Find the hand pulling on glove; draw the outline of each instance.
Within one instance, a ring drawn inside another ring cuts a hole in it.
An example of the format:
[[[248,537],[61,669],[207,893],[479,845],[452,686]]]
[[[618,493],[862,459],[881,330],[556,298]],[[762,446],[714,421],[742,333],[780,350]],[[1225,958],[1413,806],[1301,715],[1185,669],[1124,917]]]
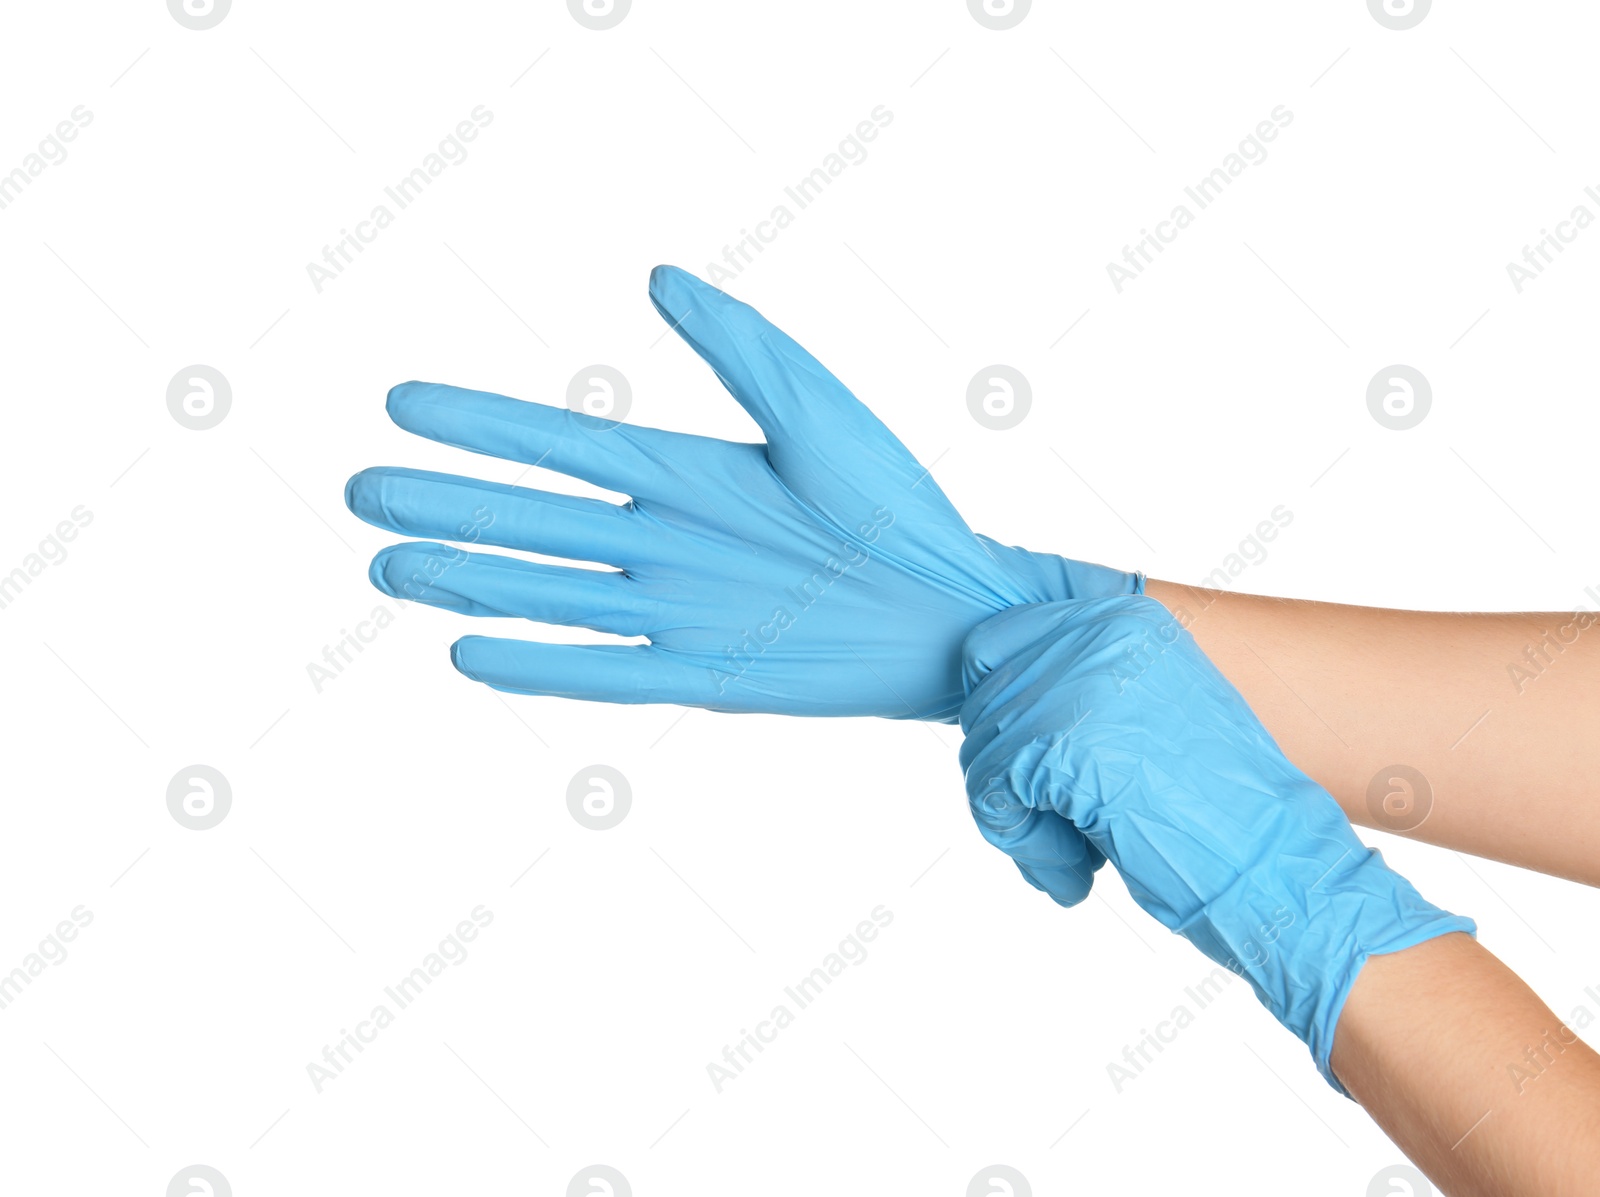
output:
[[[1348,992],[1368,957],[1396,951],[1453,931],[1475,932],[1475,923],[1432,906],[1358,839],[1333,797],[1288,761],[1243,699],[1164,606],[1141,595],[1017,607],[989,619],[965,641],[963,657],[968,695],[959,719],[966,736],[960,755],[972,810],[984,837],[1013,857],[1028,880],[1066,906],[1087,896],[1095,869],[1109,858],[1141,907],[1214,960],[1243,976],[1280,1022],[1306,1042],[1323,1077],[1344,1093],[1328,1066],[1336,1026]]]

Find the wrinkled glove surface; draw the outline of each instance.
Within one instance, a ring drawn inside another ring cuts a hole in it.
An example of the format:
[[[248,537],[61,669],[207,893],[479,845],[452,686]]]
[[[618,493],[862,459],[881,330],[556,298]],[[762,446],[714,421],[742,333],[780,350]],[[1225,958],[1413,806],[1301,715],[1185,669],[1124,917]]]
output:
[[[1306,1042],[1323,1077],[1344,1093],[1328,1066],[1336,1025],[1351,986],[1368,956],[1394,952],[1452,931],[1475,932],[1475,923],[1436,908],[1358,839],[1336,801],[1288,760],[1239,694],[1162,604],[1141,595],[1013,608],[984,622],[964,645],[964,674],[969,693],[959,718],[966,736],[960,755],[972,809],[984,837],[1014,858],[1029,881],[1067,907],[1087,896],[1095,870],[1109,858],[1141,907],[1214,960],[1244,977],[1280,1022]]]

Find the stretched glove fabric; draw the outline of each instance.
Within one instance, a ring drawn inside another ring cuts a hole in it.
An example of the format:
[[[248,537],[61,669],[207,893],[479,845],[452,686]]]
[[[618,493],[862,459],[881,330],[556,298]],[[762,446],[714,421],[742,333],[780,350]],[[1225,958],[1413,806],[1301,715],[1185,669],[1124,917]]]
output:
[[[1344,1093],[1329,1067],[1335,1027],[1351,986],[1368,957],[1400,950],[1451,931],[1475,932],[1475,923],[1435,908],[1358,839],[1334,799],[1287,760],[1245,702],[1170,614],[1152,598],[1136,596],[1013,608],[983,623],[964,645],[964,676],[970,691],[959,720],[966,736],[960,755],[974,816],[987,839],[1015,858],[1030,881],[1066,906],[1084,898],[1097,866],[1109,857],[1140,906],[1219,963],[1244,976],[1277,1019],[1306,1042],[1323,1077]]]
[[[997,544],[972,532],[928,473],[876,417],[802,347],[748,306],[676,268],[656,268],[649,296],[659,312],[702,358],[765,433],[765,444],[736,443],[630,425],[481,392],[413,381],[391,391],[387,411],[406,430],[461,448],[545,467],[633,497],[621,505],[422,471],[382,467],[361,472],[347,484],[346,503],[361,519],[401,534],[515,549],[616,566],[619,572],[553,566],[428,543],[399,544],[378,554],[369,575],[382,591],[472,616],[510,616],[649,639],[648,645],[559,645],[469,635],[452,646],[452,660],[465,675],[503,691],[625,703],[666,702],[723,710],[809,715],[862,715],[954,721],[963,697],[959,645],[981,621],[1015,604],[1139,592],[1142,576]]]

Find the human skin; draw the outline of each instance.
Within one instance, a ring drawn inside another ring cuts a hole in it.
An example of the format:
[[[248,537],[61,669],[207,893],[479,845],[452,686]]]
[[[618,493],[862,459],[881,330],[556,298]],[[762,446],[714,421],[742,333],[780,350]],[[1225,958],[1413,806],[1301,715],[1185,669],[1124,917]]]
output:
[[[1291,760],[1330,791],[1352,822],[1590,884],[1600,884],[1600,808],[1590,790],[1600,744],[1593,732],[1600,714],[1600,627],[1590,615],[1425,613],[1258,597],[1149,580],[1145,592],[1170,609],[1248,702]],[[1451,934],[1365,962],[1341,1012],[1330,1062],[1335,1075],[1392,1140],[1450,1197],[1575,1197],[1593,1193],[1600,1170],[1600,1057],[1509,969],[1469,935]],[[1421,824],[1402,830],[1421,808],[1387,820],[1369,797],[1374,778],[1408,764],[1426,777],[1432,804]]]
[[[1600,803],[1593,799],[1593,780],[1600,763],[1600,617],[1588,613],[1472,614],[1417,612],[1245,595],[1149,579],[1145,590],[1174,614],[1254,710],[1290,759],[1331,793],[1353,823],[1593,885],[1600,885]],[[1421,771],[1427,788],[1408,811],[1406,783],[1389,781],[1395,764]],[[1381,796],[1394,791],[1393,815],[1385,818]],[[1379,803],[1368,800],[1376,778]],[[1432,802],[1420,824],[1407,826]]]
[[[1600,633],[1586,626],[1569,640],[1573,616],[1426,614],[1252,597],[1151,581],[1145,591],[1176,614],[1297,765],[1328,789],[1354,823],[1400,829],[1369,808],[1368,788],[1400,764],[1427,777],[1428,816],[1407,831],[1413,838],[1600,885],[1600,809],[1584,787],[1600,757],[1589,736],[1600,710]],[[1396,1141],[1459,1194],[1574,1194],[1597,1173],[1595,1138],[1600,1084],[1592,1051],[1572,1042],[1517,1093],[1510,1068],[1561,1028],[1532,992],[1466,936],[1456,935],[1368,961],[1343,1008],[1331,1068]],[[816,420],[815,388],[854,414],[855,398],[796,345],[787,354],[806,368],[779,370],[770,389],[738,368],[748,348],[788,341],[751,310],[669,271],[662,283],[694,294],[694,305],[664,292],[658,307],[680,333],[693,311],[730,313],[727,328],[696,327],[696,346],[762,425],[772,452],[813,454],[825,465],[858,440],[837,420]],[[493,405],[466,435],[419,423],[415,429],[446,443],[567,472],[609,489],[633,493],[631,469],[669,461],[691,441],[648,429],[651,451],[627,457],[630,436],[579,440],[566,413],[525,411],[513,421],[499,396],[478,396]],[[685,701],[665,686],[612,684],[592,671],[575,686],[541,690],[532,676],[521,690],[618,701]],[[444,501],[412,504],[427,517],[399,518],[381,501],[364,518],[406,536],[448,536],[461,520]],[[719,583],[715,559],[688,555],[689,575],[709,587]],[[748,549],[767,544],[758,519],[738,535]],[[877,477],[870,463],[841,474],[852,486]],[[559,621],[610,630],[603,621],[567,612]],[[627,507],[597,514],[609,521],[636,513],[637,494]],[[578,500],[534,495],[532,501],[570,508]],[[421,600],[458,610],[459,605],[428,590]],[[509,546],[541,553],[553,546],[532,541]],[[927,472],[918,468],[903,491],[914,492]],[[595,653],[599,650],[558,646],[563,656]],[[586,545],[573,559],[586,561],[600,552]],[[740,625],[732,615],[726,640],[737,640]],[[822,696],[831,697],[832,674],[822,678]],[[549,618],[533,604],[518,614]],[[802,432],[785,438],[786,419]]]
[[[1338,1023],[1331,1059],[1332,1071],[1383,1130],[1449,1197],[1590,1197],[1600,1176],[1600,1058],[1508,968],[1468,935],[1448,934],[1394,954],[1370,958],[1355,981]]]

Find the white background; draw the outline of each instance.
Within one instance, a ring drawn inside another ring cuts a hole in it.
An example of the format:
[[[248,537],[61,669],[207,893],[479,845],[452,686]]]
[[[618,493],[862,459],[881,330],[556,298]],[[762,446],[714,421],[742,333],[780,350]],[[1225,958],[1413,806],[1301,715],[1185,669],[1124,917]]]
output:
[[[1592,133],[1593,6],[1448,3],[1406,33],[1384,29],[1361,4],[1042,4],[1010,32],[986,30],[961,3],[639,3],[614,30],[586,30],[558,3],[238,3],[211,31],[184,29],[158,1],[9,5],[0,42],[0,172],[16,166],[79,104],[93,121],[0,215],[0,303],[8,394],[0,573],[10,572],[80,504],[94,519],[0,615],[7,679],[7,832],[0,847],[0,972],[16,967],[80,903],[94,922],[0,1014],[7,1192],[160,1194],[184,1165],[211,1164],[238,1193],[560,1193],[587,1164],[617,1167],[636,1193],[961,1193],[986,1164],[1016,1167],[1037,1192],[1285,1191],[1358,1196],[1399,1154],[1238,984],[1118,1094],[1106,1069],[1212,967],[1136,909],[1110,869],[1082,908],[1058,910],[976,835],[964,803],[953,727],[865,720],[808,721],[502,698],[454,673],[446,648],[472,621],[378,595],[364,569],[388,537],[345,512],[341,487],[362,466],[401,463],[511,481],[524,471],[403,435],[382,412],[387,387],[414,376],[559,403],[575,370],[602,361],[628,375],[637,422],[751,440],[756,428],[649,307],[644,284],[657,261],[704,270],[880,104],[893,123],[728,289],[759,307],[833,368],[927,462],[974,527],[1003,540],[1197,582],[1281,503],[1295,518],[1239,589],[1385,605],[1485,610],[1590,607],[1597,231],[1588,231],[1519,295],[1504,268],[1600,181]],[[1592,934],[1600,900],[1580,887],[1364,831],[1434,902],[1477,918],[1485,941],[1567,1018],[1600,981]],[[480,903],[495,915],[470,950],[320,1095],[306,1067]],[[881,903],[894,917],[869,951],[720,1095],[705,1068]],[[1105,267],[1281,104],[1294,120],[1250,169],[1120,295]],[[305,269],[480,104],[494,121],[435,184],[320,294]],[[1029,376],[1035,406],[1015,431],[983,429],[966,411],[967,380],[995,361]],[[1368,414],[1367,380],[1396,361],[1423,371],[1435,397],[1421,426],[1395,433]],[[590,832],[567,813],[568,780],[597,762],[623,771],[634,806],[615,830]],[[168,780],[198,762],[228,777],[234,805],[220,826],[196,833],[167,813]],[[209,432],[185,429],[166,410],[168,380],[198,362],[231,381],[232,410]],[[318,693],[306,667],[381,603],[398,618]],[[584,490],[538,470],[529,483]]]

